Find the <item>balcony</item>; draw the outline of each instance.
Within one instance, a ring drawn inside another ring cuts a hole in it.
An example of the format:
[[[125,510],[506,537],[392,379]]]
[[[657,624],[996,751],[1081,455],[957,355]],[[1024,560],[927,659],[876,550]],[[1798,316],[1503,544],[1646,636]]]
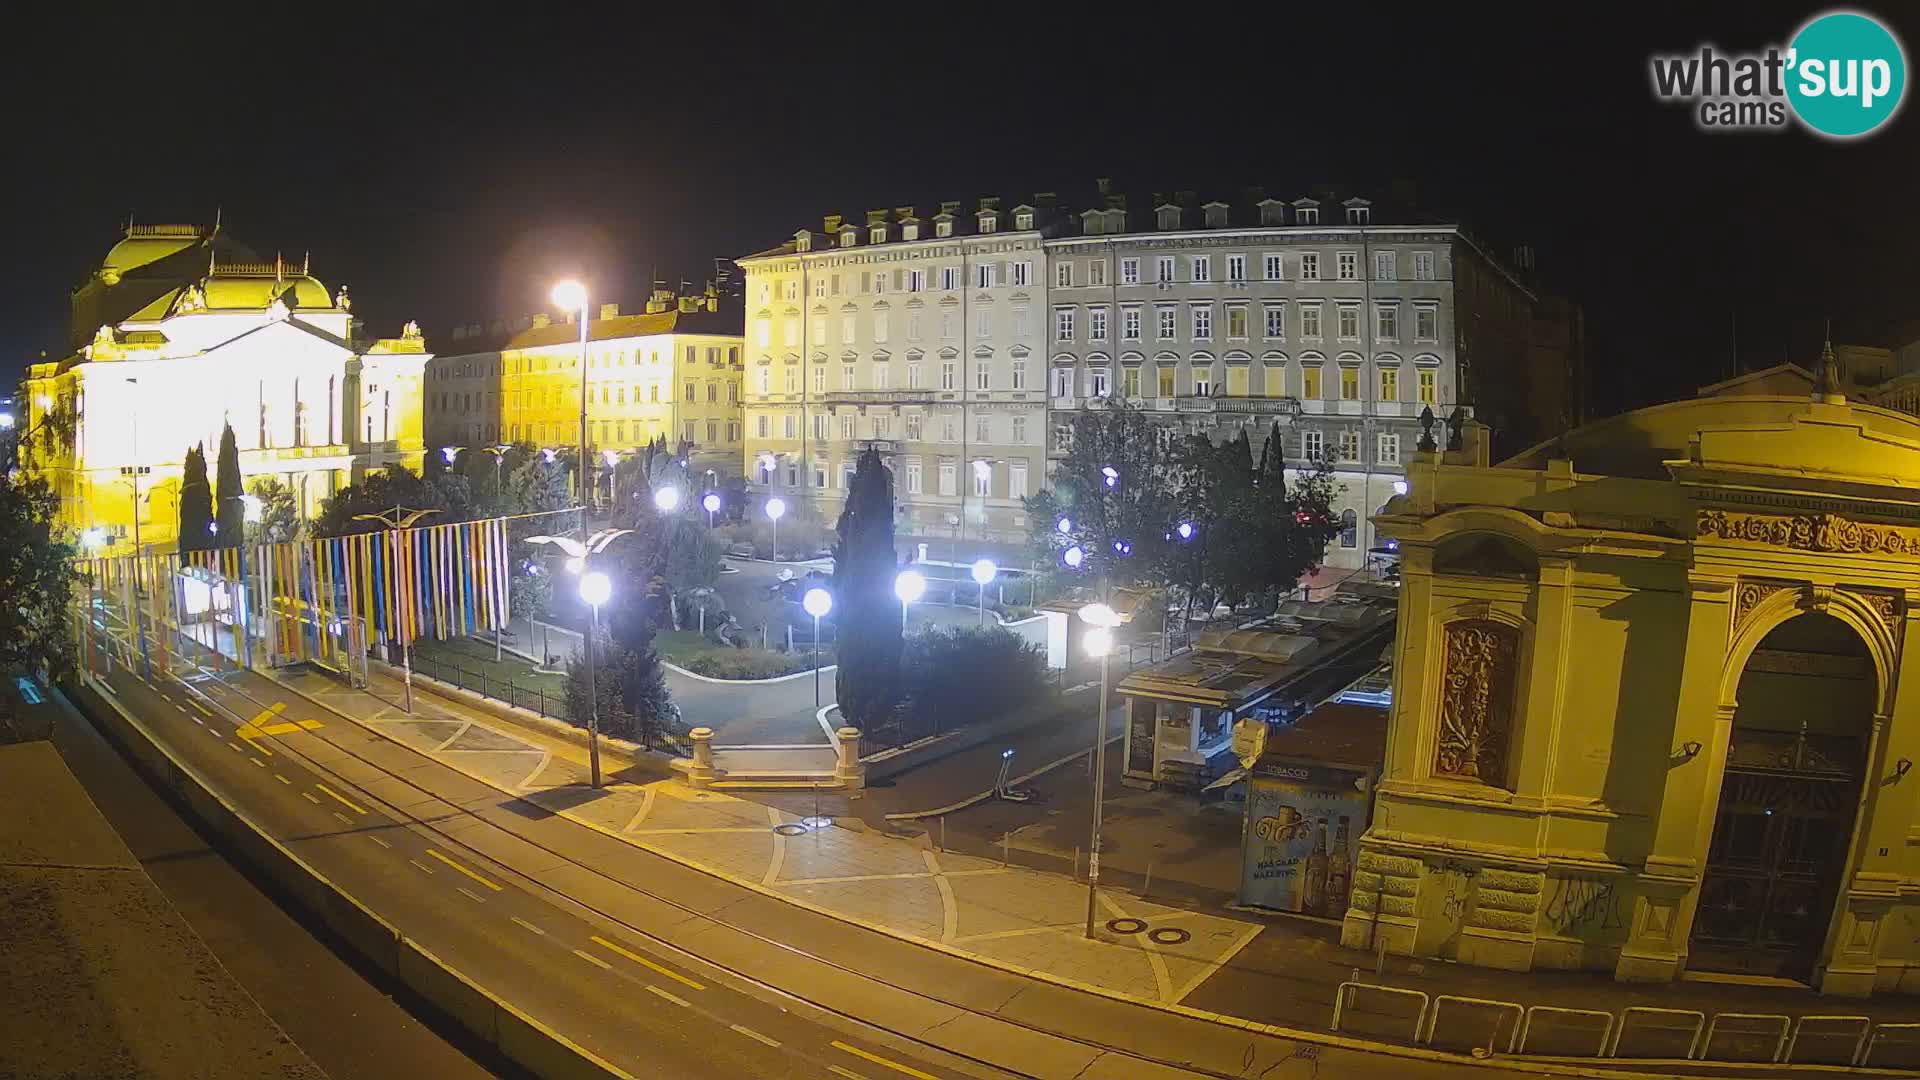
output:
[[[880,390],[847,390],[826,392],[822,397],[824,403],[832,405],[856,405],[877,404],[890,405],[913,404],[930,404],[933,400],[934,390],[921,389]]]
[[[1222,413],[1238,415],[1251,414],[1297,414],[1302,410],[1299,400],[1291,396],[1253,395],[1227,396],[1183,395],[1174,399],[1156,399],[1160,411],[1176,411],[1186,413]],[[1168,409],[1169,400],[1173,408]]]

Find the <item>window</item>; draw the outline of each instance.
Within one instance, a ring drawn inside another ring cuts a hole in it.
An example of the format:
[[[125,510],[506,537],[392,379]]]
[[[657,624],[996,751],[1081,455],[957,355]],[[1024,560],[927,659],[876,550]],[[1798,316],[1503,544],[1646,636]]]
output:
[[[1026,389],[1026,360],[1020,357],[1016,357],[1011,360],[1010,368],[1011,378],[1010,390],[1022,391]]]
[[[942,312],[940,319],[940,335],[943,340],[951,340],[955,339],[956,319],[953,312]]]
[[[874,323],[873,340],[877,343],[886,343],[889,339],[889,315],[885,312],[876,312],[874,316]]]
[[[1359,308],[1357,304],[1340,304],[1337,311],[1338,323],[1338,336],[1344,340],[1358,340],[1359,334]]]
[[[1353,401],[1359,399],[1359,368],[1355,366],[1342,366],[1340,370],[1340,398],[1344,401]]]
[[[935,223],[935,236],[939,238],[944,238],[952,235],[952,222],[949,220],[937,220]]]
[[[852,463],[843,463],[839,466],[839,482],[841,490],[846,490],[850,489],[855,467]]]
[[[952,391],[957,389],[957,371],[955,362],[950,360],[942,362],[941,369],[941,380],[940,389],[944,391]]]
[[[1140,398],[1141,386],[1140,370],[1137,366],[1127,366],[1122,369],[1122,393],[1125,398]]]
[[[1211,396],[1213,388],[1212,373],[1210,368],[1197,368],[1193,369],[1193,396],[1206,397]]]
[[[991,365],[989,359],[982,357],[976,357],[974,367],[976,378],[975,390],[985,391],[991,389]]]
[[[1232,254],[1227,256],[1227,280],[1231,282],[1244,282],[1246,278],[1246,256],[1241,254]]]
[[[907,291],[916,293],[925,290],[926,274],[925,269],[912,269],[907,272]]]
[[[990,418],[985,415],[975,416],[973,442],[980,444],[991,443],[991,433]]]
[[[787,414],[783,416],[783,435],[785,439],[790,440],[797,438],[797,417],[793,414]]]
[[[1302,365],[1302,397],[1308,400],[1322,400],[1321,375],[1321,369],[1319,365]]]
[[[1109,369],[1102,367],[1090,369],[1090,396],[1098,398],[1105,398],[1110,396],[1110,374]]]
[[[1374,276],[1376,281],[1392,281],[1396,279],[1396,268],[1394,254],[1388,250],[1374,253]]]
[[[1010,438],[1011,443],[1017,445],[1025,445],[1027,441],[1027,416],[1016,414],[1010,418],[1011,433]],[[1024,494],[1023,490],[1017,494]]]
[[[1105,342],[1108,338],[1108,310],[1103,307],[1089,308],[1089,341],[1098,342]]]
[[[799,282],[796,278],[792,280],[788,280],[783,283],[783,296],[786,301],[796,301],[799,297]]]
[[[1357,264],[1358,254],[1350,251],[1337,252],[1337,274],[1338,280],[1346,281],[1357,280]]]
[[[1171,398],[1175,395],[1176,389],[1175,381],[1176,377],[1175,369],[1168,365],[1163,365],[1156,368],[1157,395],[1161,398]]]
[[[973,475],[973,494],[977,497],[989,497],[991,493],[992,468],[990,463],[984,461],[976,460],[971,471]]]
[[[1263,278],[1268,281],[1277,281],[1283,279],[1283,262],[1281,253],[1266,253],[1263,257]]]
[[[979,231],[983,234],[989,234],[997,231],[997,216],[991,213],[980,215],[979,222]]]
[[[994,263],[981,263],[976,265],[976,288],[991,288],[994,284]]]
[[[727,440],[731,443],[736,443],[740,441],[740,425],[738,421],[729,421],[727,425]]]
[[[842,368],[843,374],[842,389],[848,391],[856,390],[856,367],[852,364],[844,364]]]
[[[1139,273],[1140,267],[1138,258],[1122,258],[1120,265],[1120,285],[1139,285],[1140,277]]]
[[[1271,304],[1263,308],[1264,322],[1263,337],[1268,340],[1285,340],[1285,309],[1283,305]]]
[[[921,494],[923,490],[923,465],[918,459],[910,459],[906,466],[906,489],[909,494]]]
[[[1011,284],[1017,287],[1028,286],[1030,282],[1031,263],[1027,261],[1015,261],[1010,263],[1011,275]]]
[[[682,400],[690,403],[696,401],[696,387],[694,382],[689,381],[685,383],[685,395]]]
[[[770,321],[766,319],[757,319],[755,323],[755,338],[757,347],[764,349],[770,347]]]
[[[891,425],[889,416],[882,414],[877,414],[872,417],[872,429],[874,438],[891,438]]]
[[[1377,339],[1387,341],[1397,341],[1399,336],[1398,321],[1399,308],[1397,304],[1381,304],[1376,306],[1376,328],[1375,335]]]
[[[734,382],[729,382],[728,387],[728,396],[729,404],[738,404],[740,395],[740,387],[738,383]],[[637,399],[637,387],[636,389],[636,401]]]
[[[1322,336],[1321,317],[1322,312],[1320,303],[1303,303],[1300,307],[1302,337],[1309,340],[1317,340]]]
[[[1072,262],[1064,260],[1055,263],[1055,285],[1061,287],[1070,287],[1074,284],[1073,279]]]
[[[975,316],[976,337],[984,338],[992,336],[992,310],[982,310]]]
[[[706,433],[707,443],[710,445],[718,442],[718,421],[712,420],[706,421]]]
[[[1156,308],[1157,318],[1157,340],[1173,340],[1176,336],[1176,309],[1171,306],[1160,306]]]
[[[1027,482],[1028,469],[1025,461],[1013,461],[1009,467],[1009,476],[1008,497],[1016,499],[1026,497],[1028,493]]]
[[[1074,340],[1074,310],[1070,308],[1062,308],[1055,311],[1055,340],[1061,342],[1070,342]]]
[[[718,397],[718,383],[710,380],[707,384],[707,399],[708,403],[717,403]]]
[[[1190,280],[1195,283],[1205,283],[1211,281],[1211,258],[1207,256],[1195,256],[1190,258]]]
[[[1012,312],[1012,335],[1016,337],[1025,337],[1027,333],[1028,310],[1023,306],[1016,306]]]
[[[824,394],[826,388],[826,367],[822,364],[812,366],[812,392],[815,396]]]
[[[1174,279],[1175,260],[1173,256],[1161,256],[1156,259],[1156,282],[1163,283],[1171,283]]]
[[[907,385],[909,389],[919,389],[923,387],[923,369],[921,363],[914,361],[907,365],[908,380]]]
[[[889,386],[889,366],[885,363],[875,363],[872,369],[872,390],[887,390]]]
[[[1196,305],[1191,308],[1192,340],[1199,341],[1212,340],[1212,308],[1208,305]]]
[[[1072,388],[1073,374],[1072,368],[1054,368],[1052,376],[1053,396],[1057,398],[1069,398],[1073,396]]]
[[[959,288],[959,268],[950,266],[940,268],[940,288],[945,291],[952,291]]]
[[[1346,549],[1351,549],[1357,547],[1357,514],[1350,508],[1342,511],[1341,517],[1340,546]]]
[[[1338,450],[1339,460],[1345,462],[1358,462],[1360,453],[1360,433],[1352,429],[1346,429],[1339,432]]]
[[[1089,260],[1087,267],[1088,273],[1087,284],[1091,286],[1106,286],[1107,264],[1104,259]]]
[[[1380,371],[1380,389],[1379,400],[1387,402],[1396,401],[1398,397],[1398,369],[1384,366]]]
[[[827,488],[828,478],[827,467],[825,461],[816,461],[813,468],[813,486],[822,489]]]
[[[1318,206],[1306,206],[1304,207],[1296,207],[1295,215],[1297,224],[1306,225],[1317,225],[1319,221]]]
[[[783,337],[784,345],[793,346],[798,344],[800,340],[800,319],[790,317],[785,320]]]
[[[1232,397],[1244,397],[1248,394],[1249,368],[1243,365],[1229,365],[1227,373],[1226,393]]]
[[[1319,431],[1310,430],[1302,432],[1302,456],[1311,461],[1320,461],[1325,459],[1324,450],[1323,433]]]
[[[1377,435],[1376,444],[1376,462],[1383,465],[1397,465],[1399,461],[1399,434],[1394,432],[1382,432]]]
[[[1140,340],[1141,332],[1141,310],[1137,307],[1122,308],[1122,340],[1136,342]]]
[[[1435,279],[1435,259],[1433,251],[1414,252],[1414,279],[1420,281],[1430,281]]]
[[[1416,322],[1415,329],[1415,340],[1426,342],[1437,341],[1438,308],[1429,304],[1415,307]]]
[[[1248,312],[1246,307],[1242,305],[1234,305],[1227,308],[1226,312],[1228,320],[1227,327],[1227,334],[1230,339],[1245,339],[1248,335]]]
[[[761,414],[756,417],[756,437],[764,440],[770,437],[770,427],[769,418],[766,414]]]
[[[1303,252],[1300,256],[1301,279],[1307,281],[1315,281],[1320,280],[1319,252]]]
[[[916,342],[921,340],[921,315],[917,312],[910,312],[907,319],[907,340]]]
[[[948,462],[943,462],[939,467],[939,494],[946,496],[952,496],[957,494],[957,477],[955,464]]]
[[[870,242],[875,244],[887,242],[887,229],[885,225],[877,225],[870,228]]]
[[[907,413],[904,422],[906,438],[911,441],[918,441],[922,438],[923,416],[918,413]]]
[[[1437,381],[1436,372],[1429,370],[1423,370],[1418,373],[1418,394],[1420,402],[1427,405],[1437,404]]]
[[[829,416],[825,413],[815,413],[812,418],[812,436],[814,440],[822,442],[827,440],[829,432]]]

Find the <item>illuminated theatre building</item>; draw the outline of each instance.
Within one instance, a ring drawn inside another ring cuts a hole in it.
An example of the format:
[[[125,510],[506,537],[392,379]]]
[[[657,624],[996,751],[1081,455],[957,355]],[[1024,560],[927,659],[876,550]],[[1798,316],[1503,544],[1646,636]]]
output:
[[[175,543],[184,458],[194,445],[204,445],[210,483],[215,482],[222,427],[233,426],[244,480],[272,476],[292,489],[303,516],[313,516],[326,498],[367,471],[396,463],[418,470],[422,453],[421,382],[427,355],[419,329],[410,323],[398,339],[359,342],[346,289],[331,293],[302,263],[257,257],[215,226],[130,225],[93,274],[71,295],[70,356],[29,368],[26,428],[48,424],[32,459],[61,500],[61,520],[75,528],[102,527],[119,550],[131,540],[136,513],[142,545],[167,549]]]

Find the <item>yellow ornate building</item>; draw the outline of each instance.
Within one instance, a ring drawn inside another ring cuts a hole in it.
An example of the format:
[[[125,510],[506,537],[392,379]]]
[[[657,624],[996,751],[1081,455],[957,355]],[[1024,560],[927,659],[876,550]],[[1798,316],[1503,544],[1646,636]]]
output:
[[[117,541],[130,540],[137,513],[142,544],[168,546],[175,541],[183,463],[189,448],[204,443],[211,479],[223,426],[234,429],[245,479],[271,475],[291,487],[304,514],[313,515],[325,498],[366,470],[397,462],[418,469],[422,450],[420,382],[427,357],[420,332],[411,323],[399,338],[357,344],[346,289],[333,294],[301,264],[258,258],[215,226],[131,225],[94,273],[71,297],[70,356],[29,368],[24,422],[30,432],[45,424],[32,461],[62,498],[62,521],[77,529],[99,526]]]
[[[1920,988],[1920,781],[1920,680],[1902,677],[1906,634],[1920,619],[1920,418],[1846,398],[1830,352],[1819,380],[1790,365],[1706,389],[1700,396],[1592,423],[1491,468],[1469,450],[1420,454],[1409,470],[1410,494],[1394,499],[1375,520],[1404,556],[1389,747],[1344,924],[1346,944],[1501,967],[1611,969],[1623,980],[1668,981],[1689,970],[1784,977],[1848,995]]]

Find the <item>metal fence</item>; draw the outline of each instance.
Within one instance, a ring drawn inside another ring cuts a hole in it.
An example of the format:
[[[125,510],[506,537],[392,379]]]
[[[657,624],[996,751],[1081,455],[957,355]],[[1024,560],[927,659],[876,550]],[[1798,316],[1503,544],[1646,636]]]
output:
[[[545,684],[520,682],[488,676],[485,670],[470,670],[454,662],[415,653],[410,660],[416,673],[502,703],[526,709],[544,717],[558,720],[583,728],[585,723],[573,718],[562,693],[548,690]],[[677,718],[664,725],[652,724],[638,725],[638,737],[631,739],[647,750],[686,755],[692,753],[688,730]],[[605,717],[603,709],[602,731],[624,737],[622,718]]]

